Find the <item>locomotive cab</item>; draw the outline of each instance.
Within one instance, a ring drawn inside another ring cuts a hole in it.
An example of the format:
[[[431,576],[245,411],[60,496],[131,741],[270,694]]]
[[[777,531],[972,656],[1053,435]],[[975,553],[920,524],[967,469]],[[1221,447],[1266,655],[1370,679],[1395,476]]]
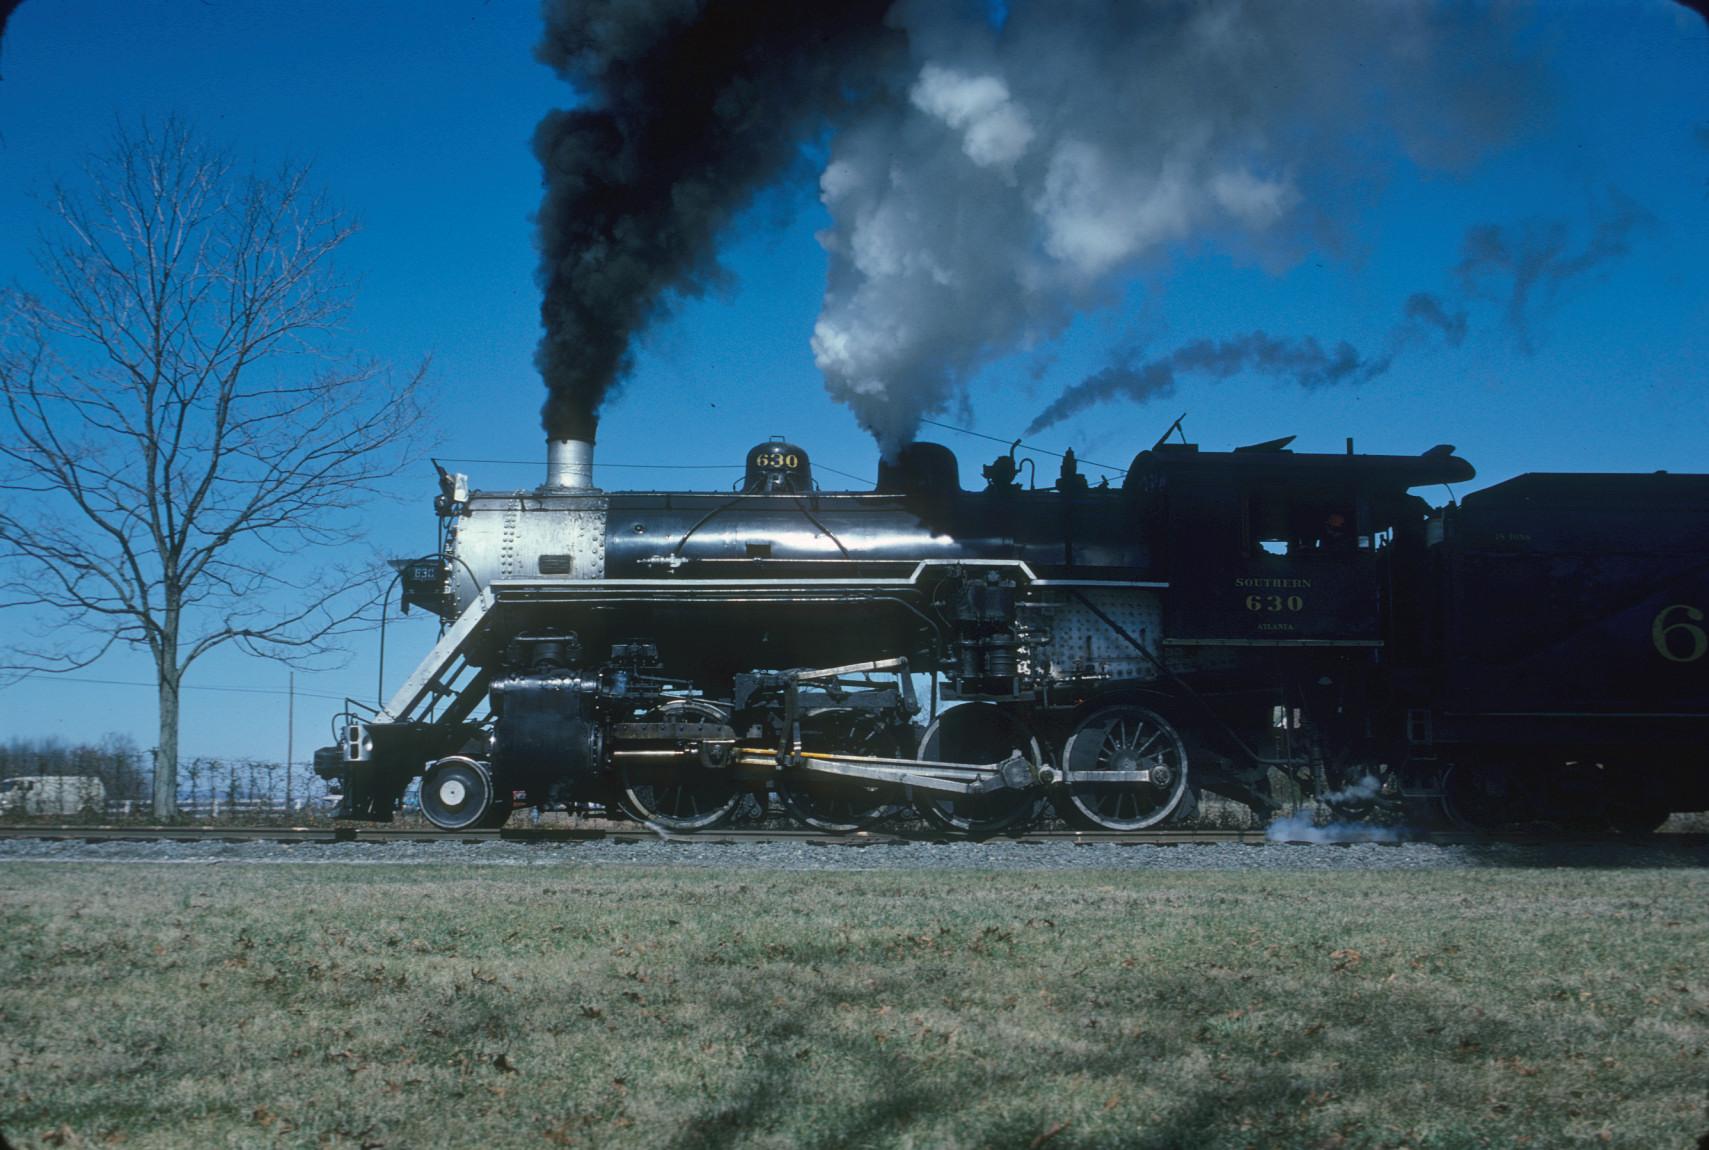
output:
[[[1181,444],[1141,454],[1132,469],[1163,502],[1168,550],[1163,562],[1172,585],[1166,642],[1177,645],[1254,646],[1381,646],[1381,545],[1386,534],[1414,511],[1409,487],[1470,477],[1470,467],[1451,455],[1428,457],[1294,455],[1283,440],[1225,453],[1200,453]]]

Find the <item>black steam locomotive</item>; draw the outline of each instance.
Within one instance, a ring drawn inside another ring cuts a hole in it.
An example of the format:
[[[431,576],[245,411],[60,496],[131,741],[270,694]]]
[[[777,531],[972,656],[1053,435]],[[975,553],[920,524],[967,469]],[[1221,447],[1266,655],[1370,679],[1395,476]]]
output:
[[[498,825],[519,805],[597,805],[672,832],[714,827],[756,793],[822,830],[853,830],[905,807],[945,830],[983,836],[1022,826],[1045,808],[1093,828],[1131,831],[1187,817],[1205,789],[1271,811],[1284,784],[1328,800],[1431,808],[1476,826],[1539,821],[1650,829],[1671,811],[1709,808],[1709,475],[1527,474],[1436,509],[1413,491],[1472,479],[1474,468],[1445,445],[1411,456],[1293,453],[1287,438],[1217,453],[1165,442],[1137,455],[1119,484],[1088,484],[1069,453],[1052,488],[1024,485],[1012,451],[984,468],[985,489],[965,492],[948,448],[917,442],[882,464],[874,492],[821,492],[802,448],[775,439],[754,448],[737,493],[608,492],[591,487],[591,443],[553,441],[545,485],[515,492],[470,492],[464,477],[441,472],[438,553],[399,565],[403,600],[445,620],[440,642],[383,710],[342,716],[340,744],[317,751],[317,770],[342,792],[341,817],[388,820],[416,775],[425,817],[446,830]]]

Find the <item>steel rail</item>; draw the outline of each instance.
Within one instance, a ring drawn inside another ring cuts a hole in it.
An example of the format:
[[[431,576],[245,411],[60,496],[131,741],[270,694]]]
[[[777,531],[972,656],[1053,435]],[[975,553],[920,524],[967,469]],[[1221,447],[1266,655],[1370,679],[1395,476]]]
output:
[[[683,844],[791,843],[831,846],[863,847],[914,843],[951,845],[973,841],[965,837],[928,829],[875,830],[836,834],[806,829],[725,828],[691,833],[658,832],[644,825],[613,827],[524,827],[443,832],[430,827],[364,826],[303,827],[299,826],[241,827],[68,825],[0,825],[0,839],[97,842],[304,843],[463,843],[506,842],[552,844],[600,841],[622,844],[666,843]],[[1581,833],[1429,831],[1397,836],[1387,828],[1373,827],[1368,835],[1350,835],[1331,841],[1269,838],[1265,830],[1167,829],[1121,832],[1042,829],[982,840],[1030,845],[1053,844],[1143,846],[1232,844],[1251,845],[1465,845],[1498,843],[1529,845],[1605,844],[1709,847],[1709,833],[1662,833],[1644,836]]]

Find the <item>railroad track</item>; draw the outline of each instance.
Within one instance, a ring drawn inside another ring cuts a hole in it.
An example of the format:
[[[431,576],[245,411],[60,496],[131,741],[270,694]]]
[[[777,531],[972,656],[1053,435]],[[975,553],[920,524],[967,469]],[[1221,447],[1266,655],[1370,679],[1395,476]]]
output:
[[[227,843],[260,842],[319,844],[348,843],[483,843],[496,841],[539,844],[601,841],[622,844],[691,844],[787,843],[846,848],[859,848],[910,843],[953,844],[969,841],[935,832],[903,830],[866,831],[837,835],[798,829],[722,829],[690,834],[662,834],[637,825],[617,828],[531,827],[445,832],[423,827],[369,826],[302,827],[280,826],[226,827],[59,825],[0,825],[0,838],[90,842],[170,842]],[[1351,834],[1322,845],[1460,845],[1482,843],[1554,844],[1588,842],[1709,847],[1709,834],[1667,834],[1644,837],[1528,832],[1485,834],[1456,831],[1420,832],[1393,839],[1384,828],[1373,827],[1370,836]],[[1261,845],[1299,845],[1302,840],[1271,840],[1264,830],[1165,829],[1126,833],[1042,830],[990,840],[1023,844],[1068,843],[1084,845],[1155,846],[1223,844]]]
[[[593,841],[640,844],[663,842],[689,844],[778,843],[855,847],[912,843],[953,843],[967,840],[925,831],[867,831],[839,834],[784,828],[723,829],[687,834],[658,833],[640,825],[617,828],[512,828],[447,832],[433,829],[378,826],[282,827],[71,826],[0,826],[0,837],[92,842],[113,841],[360,843],[478,843],[498,841],[526,843],[571,843]],[[1126,834],[1061,831],[1040,831],[1001,839],[1013,842],[1070,841],[1092,843],[1164,844],[1265,842],[1263,831],[1198,831],[1176,830]]]

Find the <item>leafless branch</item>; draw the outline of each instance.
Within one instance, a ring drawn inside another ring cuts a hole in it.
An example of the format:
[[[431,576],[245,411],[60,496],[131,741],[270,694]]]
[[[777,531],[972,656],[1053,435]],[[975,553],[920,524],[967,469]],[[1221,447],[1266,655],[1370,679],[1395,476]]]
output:
[[[303,167],[250,175],[175,120],[116,132],[111,148],[92,163],[80,188],[56,187],[38,254],[41,291],[11,290],[0,296],[0,559],[10,578],[0,606],[27,610],[53,627],[46,642],[14,641],[0,675],[83,667],[115,643],[144,646],[156,661],[165,706],[188,667],[225,643],[295,664],[317,657],[366,618],[375,601],[375,572],[300,563],[304,549],[346,545],[360,536],[356,515],[414,455],[425,366],[402,377],[339,348],[352,296],[330,260],[356,227],[315,193]]]

